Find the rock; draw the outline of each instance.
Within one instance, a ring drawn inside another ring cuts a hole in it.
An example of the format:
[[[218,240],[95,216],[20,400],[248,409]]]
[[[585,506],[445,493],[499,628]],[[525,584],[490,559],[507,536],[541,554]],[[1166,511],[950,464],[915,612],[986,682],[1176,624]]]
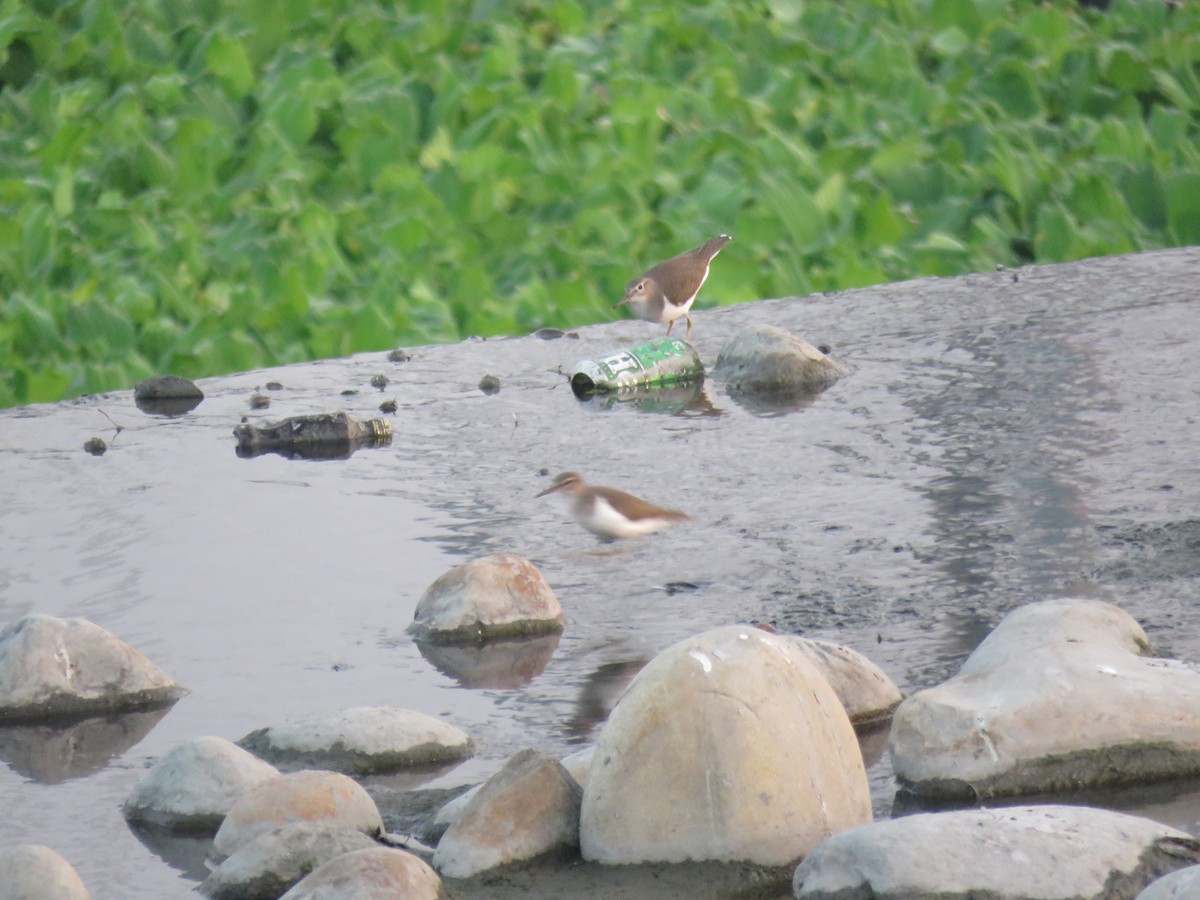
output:
[[[563,612],[558,600],[536,567],[526,559],[517,555],[502,553],[476,559],[454,568],[442,575],[426,590],[418,603],[410,631],[420,637],[443,642],[461,642],[485,638],[533,635],[561,630],[564,622]]]
[[[32,721],[64,716],[108,714],[171,704],[186,692],[183,688],[136,650],[93,623],[79,618],[63,619],[34,613],[11,623],[0,632],[0,722]]]
[[[382,833],[383,823],[374,801],[357,782],[343,774],[325,771],[303,770],[258,783],[239,798],[227,814],[214,839],[214,851],[219,856],[228,856],[260,835],[288,824],[307,822],[334,828],[356,830],[372,836]]]
[[[377,847],[343,854],[322,865],[289,890],[280,900],[395,900],[438,900],[442,895],[441,880],[435,871],[419,857],[402,850]]]
[[[773,866],[791,864],[830,834],[872,819],[868,784],[852,724],[828,681],[789,640],[747,625],[717,628],[676,643],[658,655],[636,676],[601,730],[584,793],[581,818],[581,845],[584,859],[608,863],[711,861],[748,862]]]
[[[90,900],[91,895],[74,869],[59,853],[49,847],[33,844],[25,844],[0,849],[0,900]]]
[[[580,786],[586,785],[595,753],[595,744],[566,756],[559,761]]]
[[[478,385],[479,390],[486,395],[493,395],[499,392],[501,388],[501,381],[497,376],[490,374],[485,374],[481,379]]]
[[[1200,896],[1200,865],[1182,869],[1157,879],[1137,895],[1136,900],[1191,900]]]
[[[829,642],[787,635],[788,639],[823,673],[845,708],[854,726],[865,727],[880,723],[888,718],[903,699],[901,691],[874,663],[850,648]]]
[[[130,820],[173,830],[215,832],[236,800],[252,786],[269,778],[279,777],[279,772],[272,766],[223,738],[209,736],[198,738],[178,746],[158,761],[134,787],[123,807],[125,816]]]
[[[907,900],[918,897],[959,898],[987,897],[991,900],[1026,898],[1129,898],[1154,878],[1200,859],[1200,840],[1147,819],[1101,809],[1066,806],[1034,806],[922,814],[874,823],[839,833],[817,846],[796,869],[792,885],[796,898],[829,898],[870,897],[879,900]]]
[[[163,375],[146,379],[136,384],[134,390],[135,405],[143,412],[168,416],[181,415],[196,407],[204,398],[202,391],[190,380],[174,375]]]
[[[330,826],[324,823],[302,822],[289,824],[258,835],[219,864],[201,884],[199,890],[215,900],[273,900],[323,864],[343,854],[379,846],[372,838],[357,830]]]
[[[713,374],[725,382],[730,391],[743,393],[796,394],[818,392],[828,387],[846,373],[846,369],[816,347],[778,327],[767,325],[755,325],[741,329],[725,343],[719,354]]]
[[[558,761],[533,749],[526,749],[515,754],[500,771],[482,785],[467,804],[460,817],[442,836],[433,859],[434,866],[446,877],[465,878],[495,867],[540,856],[556,848],[578,845],[580,788]]]
[[[482,782],[467,789],[444,804],[433,817],[425,834],[435,836],[439,839],[450,826],[461,819],[469,802],[482,787]]]
[[[239,742],[241,746],[264,758],[279,761],[297,761],[316,767],[357,774],[375,773],[410,766],[441,763],[469,757],[473,751],[473,742],[465,732],[448,723],[416,711],[391,707],[358,707],[327,715],[313,715],[252,732]]]
[[[194,382],[182,377],[174,375],[162,375],[152,377],[139,382],[135,385],[134,392],[135,400],[184,399],[203,399],[204,395]]]
[[[938,686],[917,693],[901,704],[894,715],[889,746],[896,775],[904,787],[918,796],[989,796],[1074,790],[1084,786],[1127,783],[1200,773],[1200,669],[1178,661],[1150,657],[1146,634],[1130,616],[1112,604],[1089,600],[1053,600],[1027,605],[1009,614],[967,659],[957,676]]]

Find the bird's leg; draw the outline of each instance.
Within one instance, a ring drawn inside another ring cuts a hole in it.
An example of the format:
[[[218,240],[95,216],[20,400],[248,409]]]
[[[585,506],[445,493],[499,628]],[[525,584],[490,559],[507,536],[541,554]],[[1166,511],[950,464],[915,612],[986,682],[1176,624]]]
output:
[[[692,321],[689,314],[685,313],[685,317],[687,321],[687,327],[685,340],[690,341],[691,337],[692,329]]]
[[[666,334],[669,336],[673,327],[674,321],[673,319],[668,321],[668,328]]]

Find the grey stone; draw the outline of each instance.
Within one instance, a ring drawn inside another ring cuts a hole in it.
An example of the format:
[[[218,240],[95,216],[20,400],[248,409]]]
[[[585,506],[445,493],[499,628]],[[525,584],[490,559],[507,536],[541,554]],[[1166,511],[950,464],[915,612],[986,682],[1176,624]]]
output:
[[[1170,873],[1154,881],[1137,895],[1136,900],[1193,900],[1200,897],[1200,864]]]
[[[373,839],[359,831],[318,822],[300,822],[287,825],[258,835],[220,863],[201,884],[200,891],[215,900],[273,900],[321,865],[342,854],[378,846]]]
[[[820,391],[834,383],[846,372],[845,368],[816,347],[776,326],[762,324],[741,328],[722,346],[713,373],[733,392],[764,394],[794,394]]]
[[[440,878],[432,868],[417,856],[402,850],[383,847],[376,847],[343,854],[322,865],[289,890],[280,900],[425,900],[438,900],[442,895]]]
[[[0,632],[0,722],[41,720],[61,716],[111,713],[165,705],[175,701],[186,691],[143,655],[99,626],[79,618],[64,619],[33,613],[11,623]]]
[[[471,797],[461,815],[442,836],[433,859],[434,866],[446,877],[465,878],[496,867],[537,857],[557,848],[578,845],[580,788],[558,761],[535,750],[527,749],[516,754]]]
[[[419,637],[437,641],[454,642],[476,640],[483,638],[531,635],[561,630],[565,618],[559,602],[537,568],[528,560],[514,554],[500,553],[470,561],[443,574],[425,591],[419,601],[409,630]]]
[[[927,796],[986,796],[1067,790],[1082,786],[1127,783],[1200,773],[1200,669],[1178,661],[1151,657],[1145,633],[1128,614],[1111,604],[1090,600],[1051,600],[1027,605],[1009,614],[967,659],[956,677],[904,700],[894,715],[889,743],[895,774],[914,793]]]
[[[91,895],[74,869],[61,855],[51,848],[34,844],[25,844],[0,849],[0,900],[91,900]]]
[[[465,732],[448,723],[416,711],[391,707],[358,707],[336,713],[308,716],[252,732],[239,742],[241,746],[267,759],[298,762],[327,769],[357,774],[375,773],[410,766],[449,762],[470,756],[473,750],[472,740]]]
[[[845,708],[852,723],[857,726],[869,726],[886,720],[903,699],[902,693],[880,668],[858,652],[839,644],[789,635],[788,639],[824,674]]]
[[[867,779],[853,726],[828,681],[791,641],[751,626],[730,626],[712,630],[677,643],[656,656],[633,680],[600,732],[584,792],[581,817],[581,847],[585,860],[612,863],[705,861],[748,862],[772,866],[790,864],[832,833],[872,819]]]
[[[325,771],[304,770],[262,781],[249,789],[234,803],[214,838],[214,852],[218,857],[229,856],[261,835],[289,824],[312,823],[331,829],[356,830],[375,837],[384,830],[382,819],[373,800],[359,784],[346,775]]]
[[[1062,806],[1035,806],[922,814],[870,824],[844,831],[819,844],[794,871],[793,890],[796,898],[902,900],[925,897],[1002,900],[1068,900],[1129,898],[1159,875],[1193,863],[1200,857],[1200,842],[1189,835],[1144,818],[1093,808]]]
[[[278,777],[279,773],[273,766],[223,738],[207,736],[198,738],[178,746],[162,757],[134,787],[124,805],[124,814],[129,820],[146,823],[173,830],[215,832],[236,800],[252,786],[266,779]]]

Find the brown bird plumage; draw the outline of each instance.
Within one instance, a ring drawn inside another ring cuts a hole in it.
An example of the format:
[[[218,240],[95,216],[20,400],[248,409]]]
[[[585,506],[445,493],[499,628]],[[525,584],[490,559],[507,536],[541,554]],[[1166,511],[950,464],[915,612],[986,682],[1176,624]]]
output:
[[[675,319],[685,317],[687,321],[686,338],[690,339],[692,327],[689,311],[709,272],[711,261],[733,238],[723,234],[709,239],[702,245],[659,263],[628,283],[625,297],[614,306],[629,305],[634,314],[647,321],[668,323],[667,334],[671,334]]]
[[[540,492],[537,497],[560,491],[572,498],[571,511],[578,522],[590,532],[602,538],[612,539],[652,533],[675,521],[687,519],[688,515],[678,510],[658,507],[634,495],[609,487],[588,485],[576,472],[564,472],[556,476],[550,487]]]

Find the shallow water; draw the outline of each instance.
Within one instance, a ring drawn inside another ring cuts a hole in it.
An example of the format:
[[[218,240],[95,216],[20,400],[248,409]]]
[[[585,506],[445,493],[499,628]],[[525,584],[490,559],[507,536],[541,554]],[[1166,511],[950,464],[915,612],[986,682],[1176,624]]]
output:
[[[188,415],[168,419],[139,412],[128,392],[0,412],[0,623],[30,612],[89,618],[138,648],[191,690],[166,714],[90,724],[75,731],[0,729],[0,845],[29,841],[52,845],[71,860],[96,897],[188,897],[201,867],[189,850],[139,839],[125,824],[119,805],[147,766],[182,741],[209,733],[232,739],[294,715],[387,703],[446,717],[476,737],[479,756],[422,784],[440,788],[478,781],[527,744],[562,755],[586,744],[628,677],[662,647],[708,626],[751,621],[844,643],[869,656],[908,693],[946,678],[1005,612],[1023,603],[1054,596],[1090,596],[1118,602],[1142,622],[1158,651],[1200,660],[1200,459],[1195,452],[1200,391],[1200,250],[1190,249],[997,273],[699,311],[693,343],[710,368],[724,340],[744,324],[770,322],[832,349],[854,372],[816,400],[786,408],[744,406],[711,379],[697,395],[678,390],[635,401],[577,401],[559,370],[656,336],[661,328],[629,320],[580,330],[579,338],[490,340],[412,349],[411,361],[392,364],[382,353],[204,380],[205,401]],[[569,620],[561,639],[492,654],[425,656],[404,633],[422,590],[447,567],[498,550],[529,556],[556,590]],[[330,462],[235,455],[234,425],[342,409],[368,419],[388,397],[398,402],[393,443]],[[563,468],[687,511],[695,520],[646,539],[602,545],[572,522],[560,497],[533,498]],[[1195,786],[1178,785],[1088,799],[1200,831]],[[885,757],[870,770],[876,815],[891,814],[895,788]],[[272,380],[270,409],[251,412],[247,398]],[[475,387],[485,373],[500,377],[501,391],[489,397]],[[81,450],[92,435],[111,444],[100,458]],[[383,392],[368,384],[376,373],[391,378]]]

